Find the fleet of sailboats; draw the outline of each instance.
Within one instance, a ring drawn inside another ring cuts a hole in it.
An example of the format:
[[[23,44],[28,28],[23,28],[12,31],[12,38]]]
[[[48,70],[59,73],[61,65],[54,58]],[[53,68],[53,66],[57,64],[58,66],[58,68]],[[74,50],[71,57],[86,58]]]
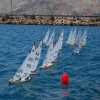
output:
[[[52,40],[47,53],[46,58],[44,61],[42,66],[40,67],[43,68],[48,68],[53,65],[54,61],[55,63],[58,56],[59,52],[62,47],[63,43],[63,35],[64,33],[62,31],[61,35],[60,35],[58,40],[56,44],[54,46],[53,44],[53,40]]]
[[[82,32],[79,31],[75,28],[74,30],[72,29],[67,40],[67,44],[68,44],[72,46],[73,46],[74,50],[74,53],[80,54],[79,53],[82,47],[86,45],[87,39],[87,32],[85,32],[87,31],[83,32],[83,35]]]
[[[64,34],[63,30],[62,32],[61,32],[59,37],[56,43],[55,44],[54,46],[55,32],[54,30],[52,33],[53,34],[50,34],[50,30],[48,30],[42,42],[41,40],[37,48],[34,43],[31,50],[31,51],[27,56],[22,64],[15,74],[9,81],[11,83],[23,82],[27,81],[31,79],[33,74],[36,74],[36,72],[40,59],[43,46],[42,46],[43,44],[47,46],[48,46],[48,50],[45,58],[41,67],[42,68],[48,68],[52,66],[56,61],[59,53],[63,46]],[[83,33],[79,31],[78,32],[76,28],[74,29],[72,29],[69,35],[66,43],[69,45],[70,45],[74,48],[74,52],[79,54],[81,48],[86,45],[87,39],[87,33],[85,30]]]

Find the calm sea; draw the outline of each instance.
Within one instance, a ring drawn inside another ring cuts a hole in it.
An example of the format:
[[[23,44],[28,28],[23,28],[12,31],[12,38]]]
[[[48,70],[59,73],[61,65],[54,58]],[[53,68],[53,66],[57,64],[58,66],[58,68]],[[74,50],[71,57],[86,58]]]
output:
[[[92,27],[86,26],[62,26],[42,25],[6,25],[0,24],[0,100],[100,100],[100,27],[96,27],[90,26]],[[12,77],[23,61],[28,53],[31,49],[33,43],[34,41],[38,45],[39,41],[42,40],[46,33],[48,29],[50,29],[52,34],[53,29],[55,29],[55,35],[56,33],[55,41],[56,43],[57,38],[63,29],[64,31],[64,42],[62,51],[60,51],[57,61],[54,66],[47,70],[40,70],[39,67],[42,63],[44,59],[44,55],[45,55],[47,50],[44,47],[44,50],[43,50],[38,68],[37,74],[33,76],[32,80],[23,84],[11,85],[8,84],[8,80]],[[87,30],[88,34],[88,38],[86,47],[85,47],[81,50],[80,55],[72,55],[73,49],[66,44],[66,41],[68,37],[69,33],[72,28],[76,28],[82,32],[84,32],[84,30]],[[68,86],[64,87],[61,86],[59,78],[60,76],[65,70],[68,73],[70,78],[70,82]]]

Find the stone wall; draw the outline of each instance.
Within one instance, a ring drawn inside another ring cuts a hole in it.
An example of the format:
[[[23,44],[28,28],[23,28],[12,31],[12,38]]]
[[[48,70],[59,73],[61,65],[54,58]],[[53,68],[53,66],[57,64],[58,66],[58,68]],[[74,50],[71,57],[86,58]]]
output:
[[[45,24],[60,25],[100,25],[100,17],[89,17],[85,16],[87,17],[82,17],[68,16],[28,16],[30,15],[26,16],[11,16],[7,15],[5,16],[0,16],[0,23],[9,24]]]

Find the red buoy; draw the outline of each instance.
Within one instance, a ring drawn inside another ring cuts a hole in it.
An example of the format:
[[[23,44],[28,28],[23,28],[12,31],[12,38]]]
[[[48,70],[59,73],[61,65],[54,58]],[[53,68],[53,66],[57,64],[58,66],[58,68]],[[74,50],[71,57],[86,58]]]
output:
[[[67,73],[65,72],[61,75],[60,80],[62,85],[68,85],[69,81],[69,77]]]

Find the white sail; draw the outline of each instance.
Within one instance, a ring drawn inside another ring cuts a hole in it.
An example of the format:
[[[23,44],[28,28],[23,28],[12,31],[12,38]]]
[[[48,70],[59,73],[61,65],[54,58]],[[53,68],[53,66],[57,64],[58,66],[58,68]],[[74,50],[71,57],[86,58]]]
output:
[[[80,40],[82,35],[81,32],[78,31],[78,32],[75,39],[75,44],[76,46],[80,45]]]
[[[69,34],[67,41],[67,44],[70,44],[71,36],[72,38],[73,29],[72,29]]]
[[[54,30],[50,37],[47,43],[46,43],[48,47],[50,45],[53,40],[55,35],[55,31]]]
[[[32,68],[32,72],[34,72],[37,68],[41,54],[42,48],[42,41],[41,41],[38,47],[35,52],[35,54],[34,61],[35,59],[33,67]]]
[[[43,43],[46,44],[47,43],[49,39],[50,31],[48,30],[43,40]]]
[[[35,42],[32,47],[31,52],[34,52],[36,48],[35,46]]]
[[[81,47],[80,44],[80,40],[82,35],[80,31],[78,31],[78,34],[77,32],[75,42],[74,49],[74,53],[79,54],[80,52]]]
[[[72,30],[69,35],[67,42],[67,44],[72,45],[76,44],[75,43],[76,35],[76,28],[74,31]]]
[[[87,32],[85,31],[82,36],[80,40],[80,43],[81,47],[85,46],[87,41]]]

